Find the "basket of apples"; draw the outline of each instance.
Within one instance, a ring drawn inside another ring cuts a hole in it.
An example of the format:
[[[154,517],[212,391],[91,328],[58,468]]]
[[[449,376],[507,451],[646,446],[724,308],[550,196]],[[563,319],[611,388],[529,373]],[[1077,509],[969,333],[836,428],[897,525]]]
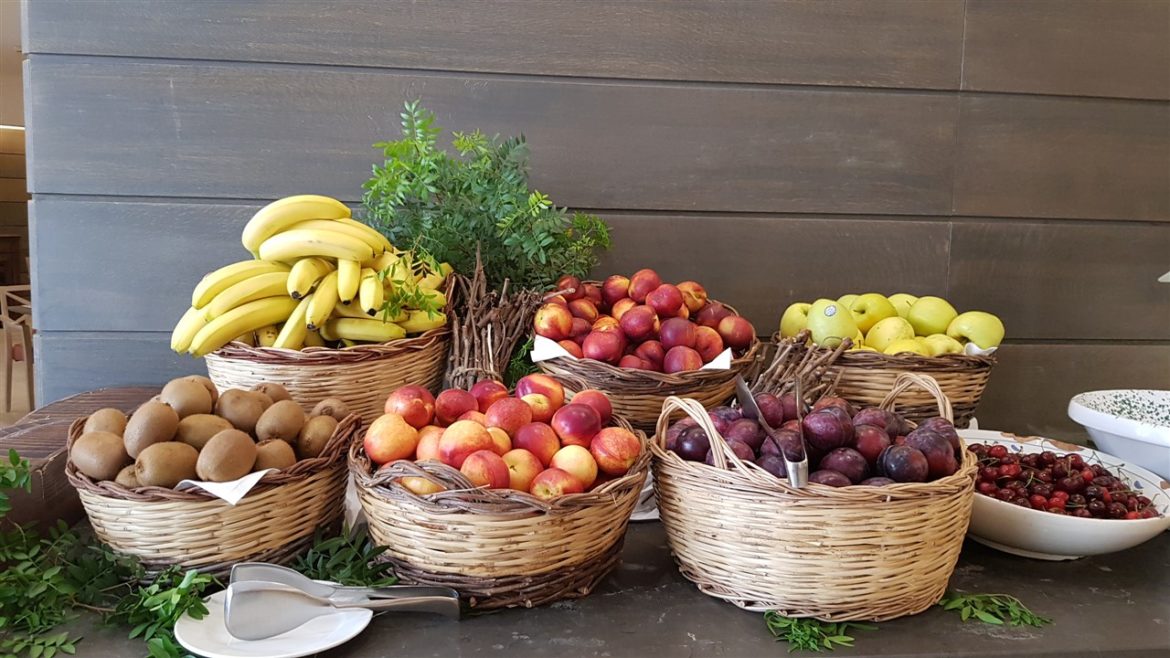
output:
[[[629,519],[648,476],[650,456],[646,436],[613,413],[609,398],[601,391],[583,390],[567,405],[563,387],[553,378],[536,373],[518,381],[515,396],[499,381],[482,380],[468,390],[448,389],[435,396],[420,386],[407,386],[390,393],[383,414],[349,448],[349,465],[374,543],[388,547],[383,557],[393,563],[397,576],[411,583],[455,587],[472,608],[528,607],[586,595],[616,566]]]
[[[806,412],[792,395],[754,394],[763,423],[728,406],[707,411],[695,401],[671,397],[665,404],[652,445],[654,482],[659,512],[680,571],[705,593],[751,610],[776,610],[785,615],[838,620],[885,620],[923,611],[941,599],[959,555],[972,510],[977,460],[964,446],[951,421],[951,406],[931,378],[910,373],[902,375],[879,406],[857,410],[841,397],[823,396]],[[916,386],[936,399],[936,416],[916,426],[896,411],[895,400]],[[785,460],[803,443],[810,473],[806,487],[791,487]]]
[[[982,311],[959,312],[944,298],[930,296],[916,297],[902,292],[886,297],[878,293],[844,295],[837,300],[821,299],[811,304],[798,302],[790,305],[782,316],[777,341],[790,340],[807,328],[817,351],[828,351],[846,342],[847,348],[835,358],[827,373],[837,378],[836,394],[858,406],[878,405],[901,373],[913,372],[932,376],[952,403],[957,427],[966,427],[974,415],[996,361],[994,354],[1004,337],[1004,325],[996,315]],[[925,392],[913,392],[903,402],[903,414],[913,421],[934,415],[934,402]]]
[[[685,396],[708,406],[722,403],[733,395],[735,375],[749,373],[761,351],[754,327],[731,307],[708,298],[707,292],[699,282],[664,283],[655,271],[643,268],[630,277],[614,275],[601,282],[583,282],[569,275],[558,280],[556,293],[549,296],[533,317],[537,343],[534,360],[542,371],[559,379],[571,394],[586,389],[600,389],[612,395],[615,412],[641,429],[652,430],[667,396]]]

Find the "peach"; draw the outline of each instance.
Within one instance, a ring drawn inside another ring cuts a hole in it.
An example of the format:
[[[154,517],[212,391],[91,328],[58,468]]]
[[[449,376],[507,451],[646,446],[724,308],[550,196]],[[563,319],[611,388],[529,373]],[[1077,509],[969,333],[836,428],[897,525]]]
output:
[[[534,327],[537,334],[555,341],[563,340],[569,337],[572,329],[573,316],[567,306],[562,306],[558,304],[546,303],[537,310],[534,319]]]
[[[533,422],[548,423],[555,411],[552,407],[551,402],[546,395],[539,393],[531,393],[520,398],[531,407]]]
[[[676,373],[686,371],[698,370],[702,367],[703,361],[699,353],[692,348],[680,345],[672,348],[667,352],[663,364],[663,372],[668,373]]]
[[[486,426],[486,416],[477,409],[472,409],[459,416],[457,420],[470,420]]]
[[[435,406],[435,416],[441,424],[449,425],[469,411],[478,411],[478,400],[468,392],[460,389],[445,389],[436,397]]]
[[[523,376],[516,384],[516,396],[521,398],[532,393],[538,393],[546,396],[551,404],[554,411],[564,405],[565,399],[564,387],[555,379],[548,375],[540,373]]]
[[[621,332],[619,321],[615,318],[611,316],[601,316],[591,327],[591,331],[596,332]]]
[[[494,446],[494,442],[486,427],[472,421],[457,421],[445,429],[439,441],[439,453],[440,461],[456,468],[460,468],[467,457],[471,454],[478,451],[491,451]]]
[[[577,358],[583,358],[583,352],[581,346],[573,340],[562,340],[557,343],[571,355]]]
[[[363,444],[366,452],[372,462],[379,465],[401,459],[405,459],[414,455],[419,439],[417,430],[406,422],[401,415],[391,413],[382,415],[373,422],[366,431]]]
[[[509,488],[527,492],[531,487],[532,482],[544,468],[544,464],[529,450],[518,448],[505,453],[502,457],[509,470]]]
[[[485,413],[495,401],[510,396],[507,387],[502,383],[498,381],[488,379],[477,382],[472,386],[469,392],[476,399],[479,411]]]
[[[601,294],[602,298],[605,304],[612,306],[618,301],[629,296],[628,290],[631,282],[629,278],[621,275],[611,275],[602,283]]]
[[[698,312],[707,304],[708,298],[707,292],[703,286],[694,281],[685,281],[678,284],[677,287],[683,299],[684,304],[690,312]]]
[[[705,326],[698,326],[695,330],[696,339],[695,344],[695,349],[699,354],[704,363],[709,363],[724,350],[724,346],[723,339],[715,329]]]
[[[574,318],[571,327],[570,338],[575,340],[584,338],[592,329],[592,324],[587,320],[580,318]]]
[[[747,348],[755,337],[755,329],[747,319],[736,315],[724,317],[719,323],[717,329],[725,344],[736,350],[741,350]]]
[[[521,427],[514,436],[512,444],[514,449],[524,449],[537,456],[542,464],[547,467],[552,457],[562,446],[556,434],[548,424],[532,422]]]
[[[434,425],[428,425],[419,430],[419,438],[415,454],[415,460],[418,461],[430,460],[441,461],[439,451],[439,441],[445,430],[441,427]]]
[[[655,312],[661,316],[667,316],[676,315],[683,306],[684,302],[681,292],[677,287],[671,284],[662,284],[647,295],[646,300],[646,304],[653,308]]]
[[[664,358],[666,350],[660,342],[656,340],[648,340],[639,345],[635,350],[635,354],[659,368],[660,368]]]
[[[690,309],[684,304],[679,307],[675,317],[678,317],[686,319],[690,319],[691,313]]]
[[[649,269],[642,269],[637,272],[630,278],[630,282],[628,296],[639,303],[644,303],[648,294],[660,286],[662,283],[660,276],[653,270]]]
[[[607,395],[602,391],[595,389],[585,389],[575,394],[572,399],[572,403],[577,404],[584,404],[591,407],[598,413],[601,426],[607,426],[612,418],[612,405]]]
[[[388,396],[384,406],[384,412],[390,414],[399,414],[408,424],[417,429],[429,425],[434,420],[435,405],[436,399],[429,390],[424,387],[416,385],[409,385],[397,389]]]
[[[584,488],[588,488],[597,477],[598,465],[587,448],[577,445],[567,445],[559,450],[553,457],[550,464],[552,468],[563,470],[582,483]]]
[[[588,446],[591,440],[601,429],[600,414],[590,405],[570,403],[559,409],[554,415],[550,424],[552,428],[561,441],[563,445],[571,445]]]
[[[628,310],[620,317],[619,324],[623,332],[629,339],[637,342],[650,338],[654,333],[657,316],[654,309],[646,305],[639,305]]]
[[[494,403],[489,409],[486,415],[488,427],[497,427],[505,431],[509,436],[513,436],[520,427],[533,421],[531,407],[521,399],[513,398],[504,398]]]
[[[585,283],[584,286],[585,298],[593,302],[595,306],[600,308],[603,303],[603,299],[601,289],[598,285],[591,283]]]
[[[611,309],[611,315],[620,322],[621,318],[625,315],[626,312],[638,306],[638,303],[628,297],[622,299],[615,303]]]
[[[695,321],[700,325],[716,328],[722,319],[733,314],[731,310],[727,309],[724,305],[718,302],[710,302],[699,311]]]
[[[616,365],[620,368],[627,369],[635,369],[652,370],[652,364],[636,355],[632,354],[628,354],[621,357]]]
[[[574,318],[579,318],[591,323],[597,320],[600,314],[597,308],[592,301],[585,299],[577,299],[569,302],[569,309]]]
[[[601,471],[610,475],[623,475],[629,470],[641,452],[641,445],[637,437],[631,432],[621,427],[608,427],[602,429],[591,441],[589,451]]]
[[[504,454],[512,449],[511,439],[503,429],[496,427],[491,427],[487,429],[493,441],[493,451],[500,455]]]
[[[571,302],[584,298],[585,292],[582,282],[578,277],[570,275],[563,275],[556,281],[555,286],[556,290],[569,302],[571,307]]]
[[[417,495],[425,495],[445,491],[445,487],[426,478],[411,476],[399,478],[397,482],[408,490]]]
[[[564,495],[584,492],[585,488],[580,481],[564,470],[555,468],[551,468],[540,472],[532,481],[530,492],[539,499],[548,500]]]
[[[468,455],[459,469],[461,473],[477,487],[482,486],[495,489],[508,487],[510,483],[510,472],[507,464],[499,454],[489,450],[479,450]]]
[[[594,331],[585,337],[582,347],[584,357],[614,364],[621,358],[623,350],[622,337],[613,332],[604,332]]]
[[[668,351],[675,347],[681,346],[690,348],[694,348],[696,341],[695,329],[696,325],[689,320],[675,317],[670,318],[663,322],[659,332],[659,339],[664,349]]]
[[[553,304],[565,307],[567,308],[568,304],[568,300],[564,296],[560,294],[556,294],[545,298],[541,301],[545,304]]]

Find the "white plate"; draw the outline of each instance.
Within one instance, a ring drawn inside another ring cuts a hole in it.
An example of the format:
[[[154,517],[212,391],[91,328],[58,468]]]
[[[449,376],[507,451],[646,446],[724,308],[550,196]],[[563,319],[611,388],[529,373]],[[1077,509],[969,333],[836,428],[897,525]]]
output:
[[[1166,415],[1170,407],[1170,391],[1142,389],[1096,390],[1079,394],[1070,400],[1067,412],[1070,418],[1084,426],[1095,444],[1104,451],[1131,461],[1166,478],[1170,478],[1170,425]]]
[[[359,608],[340,610],[334,614],[315,618],[293,630],[267,639],[250,641],[236,639],[227,630],[224,618],[224,604],[227,591],[220,591],[206,599],[208,614],[199,621],[185,615],[177,621],[174,630],[175,637],[182,646],[194,654],[208,658],[296,658],[312,655],[343,644],[362,632],[368,625],[373,615],[371,610]]]
[[[1080,454],[1088,464],[1098,463],[1149,498],[1162,514],[1160,518],[1130,520],[1085,518],[1059,515],[1020,506],[976,493],[968,533],[973,540],[1006,552],[1026,557],[1050,560],[1064,560],[1119,551],[1138,545],[1156,536],[1170,527],[1170,483],[1159,476],[1111,455],[1081,446],[1033,436],[1026,437],[986,430],[959,429],[959,433],[967,443],[1004,444],[1012,453],[1037,453],[1045,451]]]

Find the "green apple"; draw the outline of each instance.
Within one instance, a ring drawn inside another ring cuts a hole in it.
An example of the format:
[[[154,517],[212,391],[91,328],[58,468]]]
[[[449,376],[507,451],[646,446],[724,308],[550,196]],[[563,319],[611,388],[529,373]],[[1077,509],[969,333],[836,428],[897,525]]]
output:
[[[931,356],[937,356],[943,354],[961,354],[963,351],[963,345],[953,338],[943,334],[933,334],[921,339],[927,347],[928,351]]]
[[[863,332],[868,332],[879,320],[898,316],[897,310],[884,295],[876,293],[867,293],[857,297],[849,307],[852,316],[859,329]]]
[[[782,337],[789,338],[794,336],[806,328],[809,311],[812,305],[804,302],[798,302],[790,305],[784,312],[780,321],[779,329]]]
[[[930,356],[923,344],[914,338],[898,339],[887,346],[883,351],[884,354],[890,355],[894,355],[907,352],[925,356]]]
[[[807,327],[810,331],[814,342],[820,346],[833,348],[838,346],[843,339],[847,337],[851,338],[857,335],[858,330],[848,310],[835,301],[829,300],[819,300],[812,305],[808,315]]]
[[[946,333],[948,327],[958,314],[952,305],[942,298],[931,296],[922,296],[912,305],[906,318],[920,337],[938,333]]]
[[[947,336],[959,340],[973,343],[981,349],[996,347],[1002,342],[1005,334],[1005,329],[1001,320],[995,315],[982,311],[968,311],[959,315],[952,320],[946,330]]]
[[[852,304],[859,296],[855,294],[847,294],[840,297],[835,301],[846,309],[851,309]]]
[[[914,330],[908,321],[900,317],[890,317],[877,322],[866,335],[865,344],[879,351],[884,351],[886,347],[897,340],[914,338]]]
[[[888,297],[888,301],[894,306],[898,315],[903,318],[907,317],[910,307],[919,299],[916,296],[905,293],[896,293]]]

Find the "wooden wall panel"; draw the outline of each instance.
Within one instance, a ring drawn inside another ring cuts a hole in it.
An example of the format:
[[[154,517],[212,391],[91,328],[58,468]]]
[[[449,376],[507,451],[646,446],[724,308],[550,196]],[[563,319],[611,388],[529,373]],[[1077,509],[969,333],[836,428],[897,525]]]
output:
[[[23,154],[8,154],[0,153],[0,178],[14,178],[25,179],[25,158]]]
[[[39,331],[34,340],[36,363],[36,399],[43,404],[80,392],[111,386],[161,385],[173,378],[189,374],[207,374],[203,360],[173,353],[169,347],[169,333],[116,333]]]
[[[1010,3],[1001,0],[967,0],[962,89],[1029,93],[1162,99],[1170,100],[1170,3],[1163,0],[1031,0]]]
[[[302,63],[596,77],[957,89],[964,6],[960,0],[885,0],[831,0],[783,2],[677,0],[670,2],[615,0],[583,2],[576,0],[494,0],[490,3],[470,1],[310,3],[269,1],[237,2],[233,0],[159,3],[147,0],[71,3],[32,0],[29,4],[28,52]]]
[[[995,96],[963,96],[956,158],[954,211],[960,215],[985,216],[1170,220],[1170,104],[1163,103],[993,95]]]

